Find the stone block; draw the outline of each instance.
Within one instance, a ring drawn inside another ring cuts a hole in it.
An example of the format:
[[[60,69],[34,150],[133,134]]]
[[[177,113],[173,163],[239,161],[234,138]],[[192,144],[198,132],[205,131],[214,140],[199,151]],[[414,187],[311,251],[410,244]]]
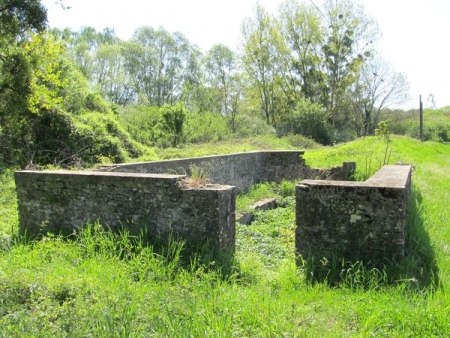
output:
[[[319,259],[337,254],[351,261],[363,260],[367,261],[399,259],[405,255],[405,227],[407,216],[407,207],[411,183],[411,166],[385,166],[372,177],[365,182],[313,180],[303,180],[296,188],[296,252],[304,257],[314,256]]]
[[[193,189],[181,189],[178,183],[185,176],[175,175],[81,171],[50,171],[46,172],[28,171],[17,171],[15,175],[18,198],[20,231],[32,236],[42,232],[63,232],[70,233],[87,224],[98,221],[114,230],[123,227],[130,229],[145,229],[151,237],[166,238],[170,236],[187,241],[193,245],[209,242],[224,250],[228,250],[234,248],[235,232],[235,187],[219,185]],[[31,183],[38,181],[45,182],[41,189],[36,189]]]

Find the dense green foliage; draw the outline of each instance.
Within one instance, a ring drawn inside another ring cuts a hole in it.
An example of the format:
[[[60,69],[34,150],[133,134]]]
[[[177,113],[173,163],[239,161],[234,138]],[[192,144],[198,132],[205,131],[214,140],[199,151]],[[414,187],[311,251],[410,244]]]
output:
[[[326,0],[321,8],[294,0],[285,0],[276,15],[269,15],[262,6],[256,6],[253,18],[247,18],[242,26],[243,45],[238,53],[223,45],[216,45],[204,53],[179,32],[172,33],[162,28],[140,27],[129,41],[121,41],[109,27],[100,32],[91,27],[84,27],[79,31],[46,29],[46,12],[38,0],[17,1],[3,0],[0,6],[2,36],[0,42],[0,162],[30,168],[43,165],[70,166],[91,166],[98,162],[124,161],[133,158],[153,158],[160,149],[188,144],[273,134],[303,141],[307,137],[323,144],[330,144],[373,133],[379,121],[385,117],[386,108],[402,102],[407,96],[407,82],[403,75],[395,72],[377,55],[375,42],[379,34],[375,22],[364,13],[363,7],[349,0],[337,2]],[[425,138],[447,140],[447,124],[428,125]],[[415,125],[399,127],[396,123],[392,131],[416,135]]]
[[[450,107],[446,107],[439,109],[424,109],[424,128],[423,136],[425,141],[430,140],[438,142],[450,142]],[[397,111],[389,114],[385,117],[389,122],[389,128],[394,134],[401,135],[407,135],[414,138],[420,138],[419,113],[418,111]]]
[[[126,233],[114,234],[106,231],[98,224],[81,231],[73,241],[51,236],[32,243],[25,243],[11,233],[11,224],[16,224],[14,186],[10,170],[1,174],[2,202],[0,248],[0,334],[4,336],[111,336],[115,337],[156,336],[341,336],[446,336],[450,334],[449,297],[446,291],[450,280],[450,259],[448,253],[450,234],[448,227],[450,216],[445,200],[449,190],[449,145],[433,142],[421,143],[410,138],[391,136],[389,145],[391,152],[390,163],[401,161],[414,165],[413,180],[414,191],[409,210],[406,258],[381,270],[372,269],[358,262],[347,262],[338,270],[337,283],[332,287],[325,281],[310,284],[306,267],[296,267],[294,255],[294,230],[295,222],[291,183],[285,183],[279,186],[265,184],[253,189],[249,197],[258,199],[272,193],[286,196],[284,207],[257,214],[254,223],[249,226],[237,224],[237,247],[234,257],[228,258],[206,250],[192,256],[181,244],[174,243],[163,249],[157,249]],[[316,166],[337,165],[344,161],[357,160],[357,177],[365,177],[369,160],[371,175],[384,160],[385,140],[371,136],[348,144],[306,152],[307,163]],[[267,138],[262,146],[268,148],[280,140]],[[188,156],[200,151],[194,146],[184,150]],[[214,153],[217,149],[204,147],[203,154]]]
[[[0,8],[5,20],[6,28],[2,26],[3,32],[10,34],[3,37],[0,44],[0,162],[6,164],[33,167],[37,165],[76,166],[93,165],[100,158],[109,158],[113,161],[123,161],[130,157],[143,155],[144,151],[119,127],[109,104],[98,94],[90,90],[87,81],[65,54],[65,47],[58,39],[43,31],[45,20],[45,10],[37,6],[38,2],[26,4],[20,1],[6,2]],[[42,15],[36,13],[40,8]]]
[[[282,132],[285,134],[300,134],[311,138],[322,144],[330,144],[333,138],[333,129],[327,122],[327,115],[320,105],[308,102],[309,101],[300,101],[291,115],[282,121]]]

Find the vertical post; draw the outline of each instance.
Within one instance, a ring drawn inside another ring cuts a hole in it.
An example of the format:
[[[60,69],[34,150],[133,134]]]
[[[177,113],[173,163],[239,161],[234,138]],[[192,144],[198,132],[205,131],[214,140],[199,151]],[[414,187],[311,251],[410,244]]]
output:
[[[420,139],[422,143],[424,141],[423,134],[423,106],[421,98],[421,94],[420,96],[420,108],[419,112],[420,116]]]

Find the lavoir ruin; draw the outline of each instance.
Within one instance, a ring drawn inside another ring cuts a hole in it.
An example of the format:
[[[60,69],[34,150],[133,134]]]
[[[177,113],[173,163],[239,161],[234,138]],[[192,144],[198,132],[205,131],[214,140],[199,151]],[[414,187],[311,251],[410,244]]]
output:
[[[322,257],[337,251],[345,257],[376,258],[394,258],[404,256],[405,244],[405,228],[408,200],[411,184],[411,166],[383,166],[375,175],[364,182],[348,181],[356,166],[351,162],[329,169],[317,169],[307,166],[302,156],[304,151],[256,151],[251,152],[175,160],[105,166],[89,171],[16,171],[15,178],[18,197],[20,232],[33,236],[45,231],[71,233],[86,225],[97,221],[114,229],[125,227],[131,231],[144,228],[151,238],[174,236],[195,245],[207,241],[222,250],[231,250],[235,243],[235,207],[236,193],[248,190],[254,184],[260,182],[304,179],[296,186],[296,251],[305,257],[311,255]],[[190,184],[186,178],[200,171],[207,172],[209,183],[204,185]]]

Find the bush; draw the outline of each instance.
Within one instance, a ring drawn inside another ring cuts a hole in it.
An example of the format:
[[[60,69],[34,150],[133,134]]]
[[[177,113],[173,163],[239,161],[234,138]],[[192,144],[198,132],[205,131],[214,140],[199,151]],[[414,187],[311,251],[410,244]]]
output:
[[[37,114],[31,114],[23,113],[26,117],[11,124],[4,131],[0,130],[0,159],[9,164],[13,164],[22,167],[29,165],[33,166],[36,165],[57,164],[70,162],[72,147],[70,140],[70,136],[74,131],[74,127],[72,117],[67,113],[56,108],[49,110],[43,110]]]
[[[109,104],[97,93],[90,93],[86,95],[85,102],[85,107],[87,110],[99,112],[104,113],[112,113],[112,110]]]
[[[148,146],[157,146],[165,148],[172,146],[176,146],[181,143],[185,142],[186,136],[185,130],[188,112],[181,103],[173,106],[167,105],[160,107],[136,106],[129,106],[119,111],[119,119],[123,125],[125,130],[137,141]]]
[[[301,134],[323,144],[328,144],[332,143],[331,133],[331,129],[327,122],[327,117],[323,108],[318,104],[312,103],[308,101],[299,101],[294,111],[282,121],[280,128],[280,132],[282,135],[295,134]]]
[[[156,107],[136,106],[130,106],[120,109],[119,114],[119,118],[124,127],[136,141],[149,146],[157,146],[162,148],[173,147],[183,143],[199,143],[214,142],[234,138],[245,138],[260,135],[275,135],[275,130],[265,122],[262,118],[248,115],[238,115],[236,123],[237,127],[236,134],[231,132],[228,119],[224,115],[207,112],[190,112],[181,104],[173,106]]]
[[[192,143],[204,143],[214,141],[219,141],[227,139],[231,136],[231,133],[227,123],[227,119],[222,115],[209,112],[203,112],[199,113],[191,113],[187,115],[186,141]]]
[[[84,162],[91,164],[95,163],[97,158],[108,158],[114,163],[118,163],[123,162],[130,158],[136,158],[143,155],[146,151],[144,147],[133,139],[120,124],[114,114],[104,114],[96,112],[81,114],[75,118],[76,132],[73,136],[78,145],[80,152],[80,158]]]
[[[424,125],[423,135],[424,141],[429,141],[444,142],[450,142],[449,129],[450,131],[450,124],[445,122],[438,121],[434,122],[429,122]],[[420,126],[418,121],[406,121],[401,123],[394,123],[390,124],[390,129],[393,134],[400,135],[406,135],[418,139],[420,138]]]
[[[337,143],[348,142],[353,140],[357,138],[357,131],[352,128],[346,128],[344,127],[336,128],[329,126],[330,139],[332,143]]]
[[[445,107],[440,109],[424,109],[424,125],[423,136],[425,141],[429,140],[446,143],[450,141],[449,130],[450,132],[450,124],[449,120],[450,114],[449,107]],[[404,135],[419,139],[420,137],[420,131],[419,114],[417,110],[403,112],[401,111],[391,115],[388,117],[394,121],[388,126],[393,134]]]
[[[274,128],[267,124],[265,120],[259,116],[255,116],[250,114],[244,115],[243,114],[236,117],[236,122],[237,128],[235,136],[242,138],[246,138],[259,135],[275,135],[276,133]]]
[[[159,137],[159,131],[157,127],[159,119],[159,107],[137,106],[127,106],[119,110],[119,122],[123,125],[125,130],[130,134],[132,138],[141,143],[148,146],[155,146],[156,142]]]
[[[114,114],[110,113],[90,112],[73,115],[55,108],[50,110],[44,110],[28,119],[16,132],[14,137],[6,137],[10,134],[0,133],[0,139],[2,146],[0,150],[0,160],[10,163],[12,162],[22,167],[36,168],[49,165],[67,167],[71,166],[82,167],[86,165],[90,166],[97,163],[101,158],[101,162],[123,162],[131,158],[137,158],[144,155],[149,155],[149,150],[132,138],[120,124]]]
[[[291,134],[284,137],[283,138],[287,140],[289,144],[295,147],[303,148],[306,149],[310,149],[319,147],[320,145],[312,139],[299,134]]]
[[[161,135],[161,139],[158,141],[164,146],[170,146],[175,147],[184,141],[184,130],[187,111],[183,104],[180,103],[173,106],[165,105],[160,108],[160,117],[158,126],[162,132]]]

